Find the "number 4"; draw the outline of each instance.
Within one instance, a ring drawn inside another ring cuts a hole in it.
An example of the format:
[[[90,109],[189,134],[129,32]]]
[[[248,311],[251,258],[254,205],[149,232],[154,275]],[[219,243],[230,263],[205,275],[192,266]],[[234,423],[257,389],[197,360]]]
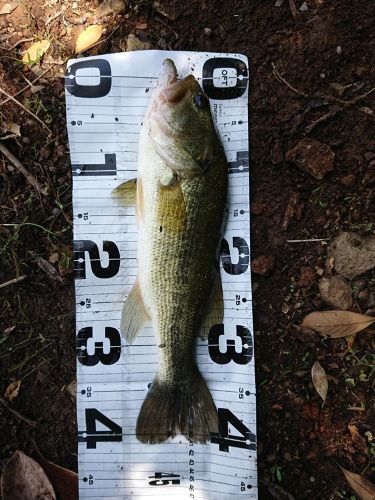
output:
[[[211,433],[211,442],[219,445],[219,451],[229,452],[229,447],[242,448],[252,450],[256,450],[256,437],[230,410],[222,408],[218,408],[218,421],[219,433]],[[229,425],[230,423],[242,436],[234,435],[229,435]]]

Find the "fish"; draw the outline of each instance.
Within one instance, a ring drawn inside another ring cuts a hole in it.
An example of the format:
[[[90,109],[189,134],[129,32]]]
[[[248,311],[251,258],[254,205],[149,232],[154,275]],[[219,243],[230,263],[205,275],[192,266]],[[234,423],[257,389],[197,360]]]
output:
[[[214,124],[208,99],[193,74],[177,80],[177,68],[171,59],[165,59],[140,131],[137,179],[125,182],[115,190],[115,195],[129,203],[135,201],[138,232],[137,278],[123,308],[121,320],[121,333],[130,345],[147,322],[151,322],[157,345],[159,360],[157,372],[140,410],[136,425],[136,438],[143,443],[161,443],[180,434],[195,443],[208,443],[211,433],[219,431],[217,409],[207,385],[198,368],[195,357],[195,339],[211,324],[223,321],[223,297],[218,263],[218,251],[227,198],[228,167],[225,153]]]

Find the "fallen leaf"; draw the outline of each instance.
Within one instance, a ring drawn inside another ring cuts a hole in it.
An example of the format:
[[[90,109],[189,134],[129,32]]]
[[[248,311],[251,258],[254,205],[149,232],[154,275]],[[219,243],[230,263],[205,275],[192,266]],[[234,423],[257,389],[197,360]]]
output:
[[[13,4],[8,3],[4,4],[0,11],[0,15],[10,14],[17,6],[17,4]]]
[[[309,328],[317,332],[322,335],[332,338],[340,338],[352,335],[366,328],[374,322],[375,322],[375,317],[348,311],[343,311],[319,311],[308,314],[302,321],[301,326]]]
[[[358,446],[360,448],[361,448],[365,453],[367,449],[367,446],[365,438],[360,435],[357,426],[349,423],[348,425],[348,429],[351,435],[352,439]]]
[[[326,373],[324,369],[320,364],[319,361],[315,361],[312,367],[311,373],[312,379],[313,384],[317,392],[324,402],[326,399],[328,388],[328,382]]]
[[[44,89],[46,87],[43,85],[32,85],[30,88],[31,93],[34,94]]]
[[[102,27],[99,25],[91,25],[79,34],[76,41],[75,52],[77,54],[86,50],[96,43],[100,38],[102,34]]]
[[[50,481],[59,500],[79,500],[78,491],[78,475],[74,472],[57,465],[49,461],[43,456],[35,445],[36,450],[39,456],[39,463],[43,468]]]
[[[17,397],[18,395],[21,383],[21,380],[17,380],[9,384],[4,394],[4,397],[10,401],[11,401]]]
[[[51,254],[48,259],[48,261],[52,264],[56,263],[57,261],[58,263],[59,258],[59,254],[60,253],[56,252],[52,254]]]
[[[4,330],[4,334],[7,335],[11,333],[11,332],[15,330],[16,326],[14,325],[10,327],[9,327]]]
[[[4,134],[5,133],[9,132],[15,136],[21,136],[20,130],[20,126],[17,124],[13,122],[9,122],[3,121],[5,122],[1,122],[1,130]]]
[[[67,393],[70,399],[74,402],[76,401],[77,383],[76,380],[74,380],[67,386],[66,386],[65,390]]]
[[[349,471],[344,468],[340,466],[340,470],[341,469],[348,483],[356,495],[358,496],[360,500],[375,500],[375,485],[373,484],[362,476]]]
[[[22,452],[17,450],[9,460],[1,477],[1,491],[3,500],[32,500],[36,499],[43,500],[57,500],[51,483],[40,465]]]
[[[63,277],[73,272],[74,271],[73,264],[73,257],[72,248],[69,246],[65,245],[61,248],[60,252],[58,264],[58,268],[61,276]]]
[[[50,40],[43,40],[35,43],[28,48],[24,54],[21,61],[25,64],[33,64],[38,63],[43,55],[48,49],[50,46]]]
[[[63,283],[63,281],[57,270],[56,270],[54,266],[45,259],[39,256],[38,256],[34,259],[40,269],[46,273],[51,279],[58,281],[58,282]]]

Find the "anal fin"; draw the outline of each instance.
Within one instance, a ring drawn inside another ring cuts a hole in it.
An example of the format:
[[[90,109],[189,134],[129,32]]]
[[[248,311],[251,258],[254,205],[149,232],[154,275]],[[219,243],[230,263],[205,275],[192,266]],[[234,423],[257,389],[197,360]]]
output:
[[[199,334],[203,340],[207,338],[210,327],[215,324],[219,324],[223,322],[224,315],[224,311],[223,292],[221,278],[219,270],[215,270],[215,274],[213,287],[210,299],[209,299],[207,308],[206,309]]]
[[[122,313],[121,320],[121,333],[131,345],[139,332],[145,324],[150,319],[144,305],[139,286],[138,278],[137,278],[129,295],[126,300]]]

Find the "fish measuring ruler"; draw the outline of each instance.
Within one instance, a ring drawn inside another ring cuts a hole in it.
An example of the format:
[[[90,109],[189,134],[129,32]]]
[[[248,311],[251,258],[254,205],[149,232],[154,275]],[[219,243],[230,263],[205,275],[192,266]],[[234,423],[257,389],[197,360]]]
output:
[[[250,268],[249,171],[248,148],[248,115],[247,111],[249,72],[246,56],[236,54],[151,51],[142,51],[91,57],[69,61],[65,80],[67,121],[73,178],[74,243],[74,262],[76,282],[78,460],[80,498],[131,499],[204,499],[257,498],[256,445],[256,412]],[[129,346],[120,335],[120,317],[125,298],[130,291],[137,274],[137,233],[134,208],[122,207],[110,192],[121,183],[136,176],[139,131],[163,61],[167,57],[174,60],[180,77],[193,73],[210,99],[212,112],[226,152],[229,168],[229,195],[227,221],[220,251],[220,267],[224,298],[224,323],[211,325],[207,340],[197,339],[196,352],[197,363],[218,408],[219,429],[206,444],[191,443],[179,435],[163,444],[142,444],[136,440],[135,427],[140,408],[157,369],[157,351],[151,327],[145,327],[133,344]]]

